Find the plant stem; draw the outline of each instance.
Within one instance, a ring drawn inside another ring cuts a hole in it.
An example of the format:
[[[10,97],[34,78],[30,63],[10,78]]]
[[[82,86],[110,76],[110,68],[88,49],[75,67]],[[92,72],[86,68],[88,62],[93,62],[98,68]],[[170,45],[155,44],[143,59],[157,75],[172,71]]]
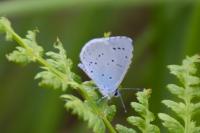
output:
[[[49,70],[53,72],[61,81],[65,82],[67,81],[69,85],[70,85],[75,88],[77,88],[79,92],[83,98],[89,101],[92,101],[88,95],[84,90],[84,86],[81,84],[76,83],[76,82],[72,80],[74,79],[65,79],[68,77],[56,69],[51,66],[45,59],[40,56],[36,56],[32,50],[32,49],[28,47],[28,46],[18,34],[16,34],[12,28],[5,25],[4,26],[7,32],[8,30],[12,35],[12,39],[16,41],[21,47],[23,47],[28,50],[33,57],[35,57],[37,62],[42,65],[48,68],[49,68]],[[98,108],[94,106],[96,106],[93,102],[91,105],[94,110],[99,117],[104,121],[104,123],[108,129],[111,133],[116,133],[115,129],[114,128],[108,119],[103,115],[100,114],[102,113],[95,109]]]
[[[190,121],[191,117],[190,113],[189,108],[190,103],[189,100],[186,100],[186,111],[188,112],[185,117],[184,121],[185,125],[185,129],[184,133],[190,133]]]
[[[110,133],[117,133],[111,124],[106,117],[104,117],[102,118],[108,129],[109,129]]]
[[[104,122],[104,123],[110,132],[111,133],[117,133],[114,128],[110,122],[107,118],[107,117],[101,114],[101,112],[100,112],[95,108],[98,108],[94,106],[96,106],[93,102],[89,104],[91,105],[91,106],[96,113],[97,115],[98,113],[98,115]],[[85,96],[85,99],[89,100],[90,101],[91,101],[89,95],[88,97],[87,92],[86,94],[82,87],[84,86],[80,86],[80,90],[79,91],[81,92],[82,96]]]
[[[186,115],[184,120],[185,126],[185,128],[184,133],[190,133],[191,132],[190,129],[191,115],[190,107],[190,103],[191,99],[189,94],[185,96],[185,100],[186,110]],[[184,87],[186,88],[185,92],[187,92],[188,89],[189,91],[188,86]],[[188,93],[184,93],[186,94]]]

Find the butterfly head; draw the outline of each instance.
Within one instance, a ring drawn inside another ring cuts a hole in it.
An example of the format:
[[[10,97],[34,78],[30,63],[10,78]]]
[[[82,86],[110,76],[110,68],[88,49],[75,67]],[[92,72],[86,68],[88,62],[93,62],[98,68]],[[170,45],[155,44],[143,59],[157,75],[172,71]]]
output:
[[[109,88],[102,88],[104,89],[100,89],[100,91],[103,95],[103,96],[108,98],[109,99],[113,98],[111,97],[115,97],[119,96],[119,94],[118,89],[114,89],[113,87],[113,89]],[[113,92],[113,90],[114,90],[114,91]]]

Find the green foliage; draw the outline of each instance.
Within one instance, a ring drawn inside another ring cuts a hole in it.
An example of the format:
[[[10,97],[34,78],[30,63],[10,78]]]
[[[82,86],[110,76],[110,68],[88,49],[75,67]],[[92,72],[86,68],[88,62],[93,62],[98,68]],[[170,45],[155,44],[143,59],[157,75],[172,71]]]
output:
[[[119,124],[118,125],[117,123],[116,128],[119,133],[136,133],[136,131],[134,129],[130,128],[128,128]]]
[[[159,118],[163,121],[163,125],[168,128],[169,132],[176,133],[195,133],[200,132],[200,127],[196,126],[196,124],[194,120],[192,120],[193,116],[198,112],[199,112],[199,107],[200,103],[198,102],[193,102],[194,97],[200,97],[199,90],[200,90],[199,85],[200,81],[199,77],[196,76],[197,70],[196,63],[200,63],[200,56],[196,55],[195,55],[191,57],[185,57],[187,58],[183,60],[182,65],[169,65],[168,67],[170,71],[170,73],[176,76],[180,82],[180,85],[170,84],[167,86],[170,92],[181,100],[181,102],[178,102],[170,100],[163,100],[162,103],[169,108],[182,120],[183,120],[184,124],[183,124],[171,116],[167,114],[161,113],[159,114]]]
[[[132,108],[141,115],[141,117],[137,116],[131,116],[127,118],[127,120],[130,124],[134,125],[143,133],[159,133],[160,131],[158,127],[150,123],[153,122],[155,118],[153,114],[149,109],[149,105],[148,100],[150,98],[151,90],[149,89],[145,89],[141,92],[136,93],[138,102],[132,102],[131,105]],[[130,128],[125,127],[118,124],[116,128],[120,133],[131,132],[133,133],[136,132],[136,131]]]
[[[31,62],[35,62],[38,57],[42,56],[43,52],[43,48],[37,44],[36,39],[36,34],[37,30],[33,31],[28,31],[28,32],[26,36],[27,37],[23,39],[26,48],[25,48],[21,46],[17,46],[15,50],[11,53],[7,55],[8,60],[11,61],[21,64],[27,64]],[[11,37],[10,39],[12,39]]]
[[[106,120],[101,118],[107,118],[111,121],[113,118],[116,112],[116,108],[114,105],[108,106],[106,102],[102,100],[100,100],[101,97],[96,92],[94,87],[92,87],[91,82],[84,82],[82,86],[83,90],[86,92],[88,97],[87,100],[82,100],[72,95],[66,94],[65,94],[61,96],[66,102],[65,106],[68,110],[72,110],[72,113],[76,114],[84,120],[89,122],[88,123],[89,127],[92,127],[94,132],[97,133],[104,133],[106,128],[104,123],[105,121]]]
[[[57,41],[54,45],[54,48],[58,50],[59,52],[57,53],[50,51],[46,53],[47,58],[46,61],[49,64],[41,68],[43,69],[43,71],[38,73],[35,77],[35,79],[41,79],[40,83],[38,84],[41,86],[46,86],[51,87],[57,89],[62,88],[62,90],[66,90],[68,87],[68,82],[73,82],[75,75],[72,71],[71,73],[72,63],[72,61],[66,57],[66,52],[63,47],[61,42],[58,39]],[[64,77],[64,80],[60,79],[57,75],[64,75],[61,77]],[[51,71],[54,71],[57,70],[56,74],[53,72]]]
[[[6,39],[10,41],[15,41],[19,44],[13,52],[7,55],[8,60],[17,63],[23,64],[27,64],[31,62],[37,62],[42,70],[42,71],[36,74],[35,78],[41,80],[38,85],[44,86],[51,87],[55,89],[62,89],[64,92],[69,86],[77,91],[81,95],[83,100],[71,94],[64,94],[61,96],[66,102],[65,107],[70,110],[74,113],[88,122],[89,127],[93,128],[93,131],[97,133],[104,133],[107,127],[110,132],[115,133],[116,131],[112,126],[110,122],[113,118],[117,109],[114,105],[108,106],[107,101],[101,100],[99,95],[94,88],[94,84],[91,82],[80,82],[80,78],[71,71],[72,65],[72,61],[66,56],[66,52],[63,47],[61,42],[57,38],[57,41],[53,47],[58,50],[58,53],[50,51],[45,53],[46,59],[43,55],[44,51],[42,47],[37,44],[36,39],[36,31],[29,31],[25,38],[21,38],[18,34],[15,33],[11,26],[9,21],[4,17],[0,19],[0,32],[6,33]]]
[[[66,102],[65,107],[68,109],[72,109],[74,114],[79,114],[77,115],[83,117],[84,120],[88,121],[88,123],[89,127],[93,127],[94,132],[99,133],[104,133],[105,131],[105,126],[103,120],[100,118],[94,113],[93,112],[90,108],[90,106],[87,101],[85,102],[82,101],[78,98],[72,95],[63,95],[62,97],[66,99]]]
[[[110,37],[112,33],[110,32],[105,32],[104,35],[105,38]]]
[[[1,33],[6,33],[6,40],[9,40],[7,41],[12,40],[12,35],[13,29],[12,31],[11,25],[9,21],[9,20],[4,17],[1,17],[0,22],[0,33],[3,32]]]
[[[14,51],[7,55],[8,60],[20,64],[38,63],[42,71],[36,74],[35,79],[40,79],[39,85],[63,90],[64,94],[60,96],[65,102],[66,109],[77,115],[84,120],[88,122],[88,126],[96,133],[105,133],[107,128],[112,133],[117,133],[111,124],[116,112],[116,108],[115,105],[108,105],[106,100],[102,100],[100,95],[96,90],[93,81],[85,82],[81,82],[79,76],[72,72],[72,61],[67,56],[62,44],[58,38],[54,46],[57,52],[50,51],[46,53],[36,40],[36,36],[37,30],[29,31],[28,32],[25,38],[21,38],[12,28],[10,22],[6,18],[2,17],[0,20],[0,33],[6,33],[6,40],[11,41],[15,41],[20,45],[16,47]],[[173,117],[165,113],[159,113],[158,116],[163,122],[162,124],[172,133],[200,133],[200,128],[192,118],[200,111],[200,102],[199,102],[193,98],[200,98],[200,90],[199,86],[200,82],[200,78],[196,76],[197,72],[196,63],[200,63],[200,56],[196,55],[191,57],[187,57],[183,62],[182,65],[172,65],[168,66],[171,73],[177,77],[180,82],[180,85],[170,84],[167,87],[172,94],[179,99],[179,102],[171,100],[163,100],[162,103],[173,111],[179,119]],[[149,109],[149,100],[151,93],[151,89],[146,89],[136,94],[138,102],[132,102],[131,107],[141,116],[131,116],[126,119],[131,125],[135,126],[143,133],[159,133],[160,131],[158,127],[152,123],[155,119],[154,114]],[[120,133],[136,133],[135,129],[126,127],[117,123],[116,130]],[[65,92],[69,88],[74,89],[81,97],[76,96]],[[105,33],[105,37],[109,37],[110,33]]]

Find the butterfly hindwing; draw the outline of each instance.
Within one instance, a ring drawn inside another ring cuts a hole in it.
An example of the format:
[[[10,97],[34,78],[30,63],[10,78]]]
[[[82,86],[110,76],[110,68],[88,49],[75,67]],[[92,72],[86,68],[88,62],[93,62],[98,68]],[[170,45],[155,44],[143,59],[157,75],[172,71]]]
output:
[[[119,37],[100,38],[89,41],[83,48],[80,55],[81,62],[80,66],[85,72],[96,84],[99,88],[101,93],[105,96],[115,95],[114,94],[114,93],[123,79],[128,69],[131,62],[133,48],[131,39],[127,37],[123,37],[117,36]]]

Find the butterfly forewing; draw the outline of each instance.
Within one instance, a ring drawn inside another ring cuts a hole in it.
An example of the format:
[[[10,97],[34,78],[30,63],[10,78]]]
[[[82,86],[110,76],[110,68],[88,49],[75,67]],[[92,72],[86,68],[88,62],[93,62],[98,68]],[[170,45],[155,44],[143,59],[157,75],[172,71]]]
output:
[[[131,62],[133,48],[131,39],[126,37],[111,37],[107,38],[104,38],[94,39],[88,42],[83,48],[80,55],[82,65],[80,66],[86,73],[96,84],[99,88],[101,93],[105,96],[109,96],[113,94],[118,87],[119,85],[122,81],[126,73]]]

